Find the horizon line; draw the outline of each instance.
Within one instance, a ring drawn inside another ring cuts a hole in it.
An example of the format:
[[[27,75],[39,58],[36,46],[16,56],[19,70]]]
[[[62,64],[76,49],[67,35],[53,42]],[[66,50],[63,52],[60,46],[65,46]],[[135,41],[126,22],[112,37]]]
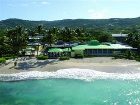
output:
[[[90,19],[86,18],[74,18],[76,19],[70,18],[64,19],[60,19],[56,20],[58,19],[54,20],[40,20],[26,19],[16,18],[12,18],[0,19],[0,21],[2,21],[10,19],[16,19],[21,20],[34,21],[55,21],[68,20],[81,20],[79,19],[84,20],[102,20],[115,19],[129,19],[133,18],[131,19],[138,18],[140,17],[140,16],[136,17],[127,17],[123,18],[121,17],[117,18],[119,17],[107,18],[98,19],[94,19],[88,18]]]

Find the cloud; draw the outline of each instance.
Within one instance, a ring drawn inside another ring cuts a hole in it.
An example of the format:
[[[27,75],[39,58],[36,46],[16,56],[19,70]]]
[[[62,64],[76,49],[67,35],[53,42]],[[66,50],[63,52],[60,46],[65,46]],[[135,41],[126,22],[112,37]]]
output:
[[[51,3],[45,0],[35,0],[37,1],[33,1],[32,4],[37,6],[46,5],[47,5]]]
[[[109,10],[100,10],[96,11],[92,9],[90,9],[89,11],[88,9],[89,18],[94,19],[104,19],[109,18],[108,11]]]
[[[45,5],[50,3],[46,1],[42,1],[41,4]]]

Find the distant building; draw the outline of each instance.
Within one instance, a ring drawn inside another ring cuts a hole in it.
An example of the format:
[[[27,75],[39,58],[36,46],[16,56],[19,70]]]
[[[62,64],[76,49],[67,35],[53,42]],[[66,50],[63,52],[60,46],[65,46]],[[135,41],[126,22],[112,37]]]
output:
[[[119,33],[121,34],[112,34],[112,37],[118,41],[119,42],[120,42],[124,43],[126,38],[127,38],[128,34],[123,34]]]

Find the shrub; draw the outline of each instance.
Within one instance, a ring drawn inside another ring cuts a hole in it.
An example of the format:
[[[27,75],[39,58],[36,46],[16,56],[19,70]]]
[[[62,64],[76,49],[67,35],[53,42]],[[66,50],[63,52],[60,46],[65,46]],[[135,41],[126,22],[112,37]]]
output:
[[[83,58],[85,57],[81,54],[77,54],[76,53],[75,58]]]
[[[58,59],[60,60],[69,60],[71,58],[67,56],[63,56]]]
[[[40,55],[36,57],[38,60],[44,60],[48,59],[48,56],[44,55]]]
[[[12,56],[10,57],[4,57],[6,60],[15,58],[17,57]]]
[[[6,60],[11,59],[13,58],[10,57],[4,57]]]
[[[135,60],[140,62],[140,58],[135,58]]]
[[[10,55],[5,55],[7,56],[3,56],[6,60],[16,58],[18,56]]]
[[[6,61],[6,59],[4,58],[0,58],[0,63],[5,63]]]

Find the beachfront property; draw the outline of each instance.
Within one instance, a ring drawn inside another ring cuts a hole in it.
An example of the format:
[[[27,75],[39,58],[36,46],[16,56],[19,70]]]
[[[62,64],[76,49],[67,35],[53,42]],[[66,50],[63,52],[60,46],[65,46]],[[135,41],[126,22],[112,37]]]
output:
[[[25,55],[36,55],[40,54],[43,49],[42,42],[41,44],[41,39],[42,39],[44,35],[40,34],[36,34],[38,35],[30,36],[29,35],[28,44],[28,45],[26,49],[24,50],[26,51]]]
[[[50,48],[47,52],[48,56],[51,58],[56,58],[61,56],[70,54],[71,57],[75,57],[79,55],[86,56],[111,56],[115,54],[119,54],[124,53],[128,50],[136,50],[136,49],[130,46],[126,45],[119,44],[103,43],[98,43],[100,42],[96,40],[92,40],[90,41],[86,44],[82,45],[78,45],[68,48]]]
[[[129,34],[125,34],[119,33],[121,34],[112,34],[112,36],[116,41],[124,43],[128,35]]]
[[[32,36],[29,37],[28,47],[26,53],[26,55],[34,55],[38,55],[42,53],[49,56],[49,58],[57,58],[62,56],[66,56],[75,57],[80,55],[83,56],[113,56],[115,54],[120,54],[124,53],[128,50],[136,50],[136,49],[130,46],[118,43],[117,44],[113,44],[108,42],[100,43],[100,42],[96,40],[92,40],[88,42],[85,44],[79,45],[78,43],[66,42],[68,43],[61,41],[61,40],[53,44],[51,44],[51,46],[45,43],[45,48],[44,50],[43,46],[41,42],[42,37],[43,39],[43,35],[39,34],[38,35]],[[119,42],[123,43],[128,35],[129,34],[112,34],[112,37],[116,39]],[[27,53],[28,51],[28,54]]]

